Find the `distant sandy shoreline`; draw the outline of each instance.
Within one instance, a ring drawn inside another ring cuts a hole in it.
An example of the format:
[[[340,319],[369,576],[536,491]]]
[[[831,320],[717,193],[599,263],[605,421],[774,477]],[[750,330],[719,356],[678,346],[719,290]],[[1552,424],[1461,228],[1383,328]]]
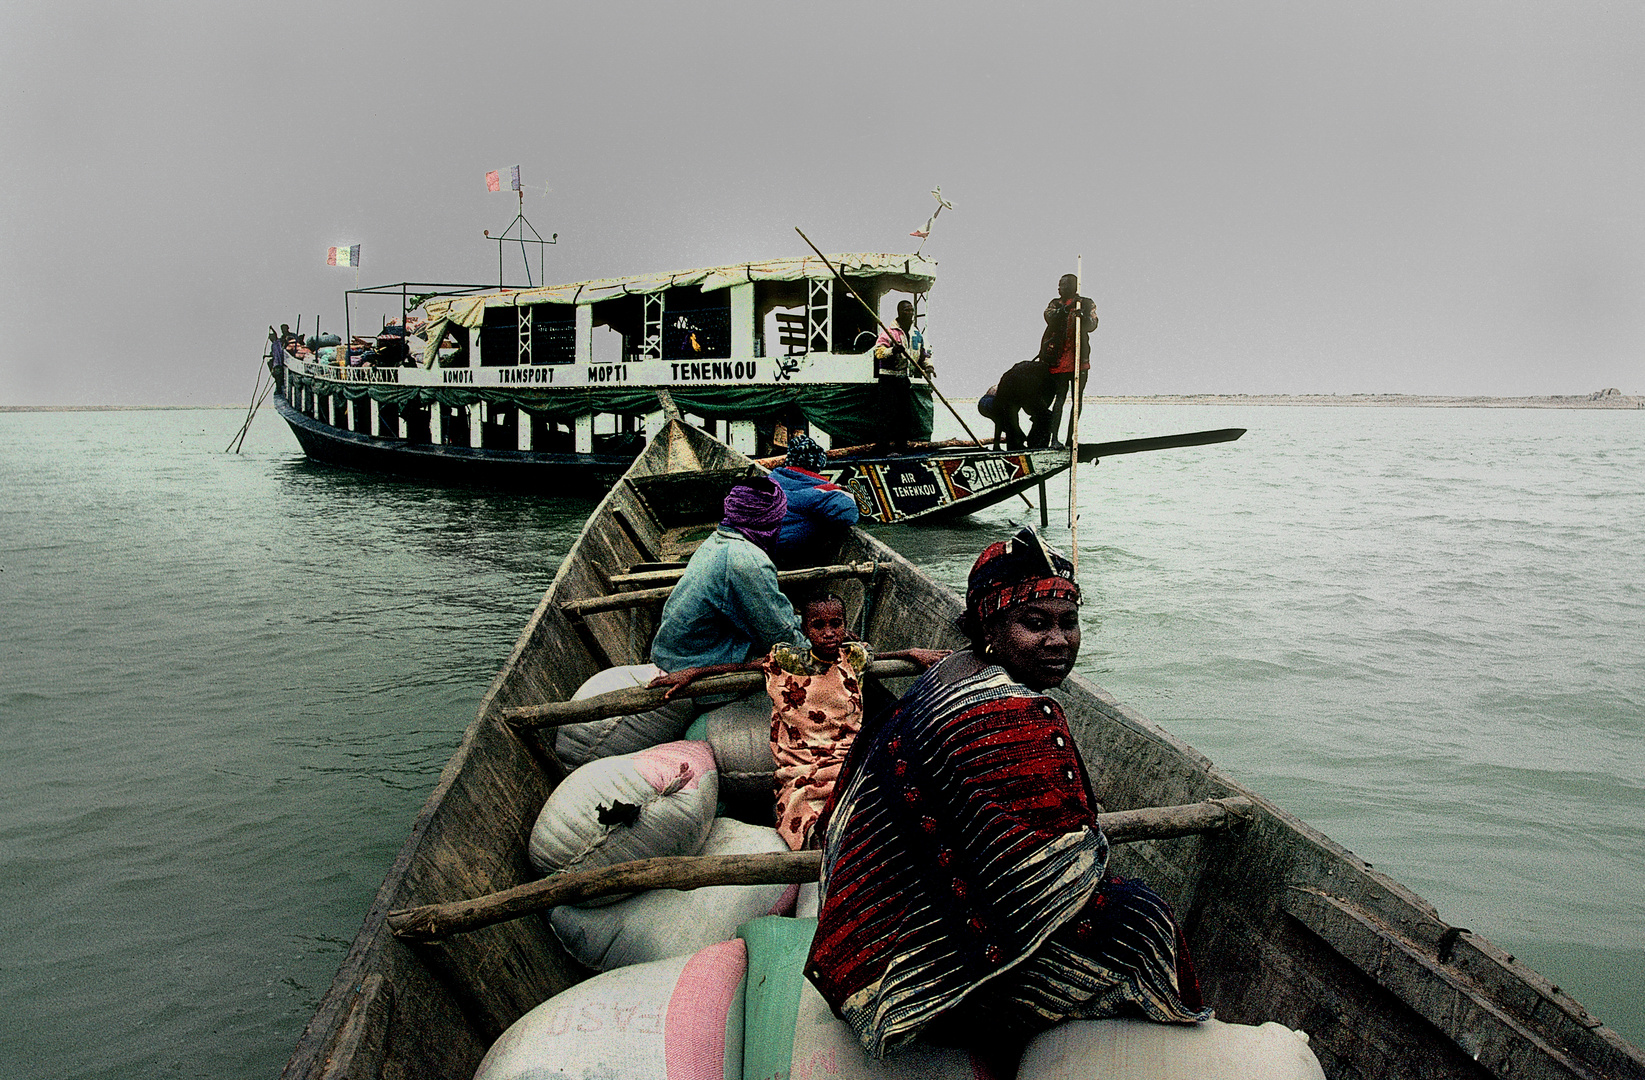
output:
[[[1516,397],[1415,395],[1409,394],[1201,394],[1117,396],[1086,395],[1086,404],[1121,405],[1199,405],[1489,408],[1624,409],[1645,409],[1645,396],[1603,391],[1594,394]],[[0,412],[49,412],[138,411],[208,409],[245,409],[245,403],[214,405],[0,405]],[[975,402],[975,397],[954,397],[957,402]]]

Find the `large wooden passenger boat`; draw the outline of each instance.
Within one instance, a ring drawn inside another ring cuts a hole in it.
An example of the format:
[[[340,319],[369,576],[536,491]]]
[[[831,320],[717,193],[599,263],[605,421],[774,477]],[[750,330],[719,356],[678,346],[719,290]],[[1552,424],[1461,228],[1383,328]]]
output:
[[[398,301],[400,316],[364,335],[345,323],[344,340],[320,337],[287,347],[276,372],[276,407],[310,458],[339,466],[446,481],[550,490],[602,489],[619,477],[663,422],[658,390],[666,391],[685,418],[747,455],[769,453],[783,441],[777,431],[801,423],[834,447],[870,443],[879,437],[873,346],[878,330],[873,314],[892,293],[921,300],[935,282],[935,263],[916,255],[862,253],[786,259],[521,289],[405,283],[348,291],[349,305],[363,295]],[[913,439],[930,437],[932,413],[930,388],[915,387]]]
[[[1225,774],[1203,756],[1076,674],[1057,691],[1107,811],[1246,799],[1238,827],[1116,846],[1115,870],[1144,877],[1175,906],[1191,943],[1208,1002],[1226,1022],[1276,1021],[1304,1031],[1332,1078],[1645,1078],[1645,1057],[1566,994],[1481,936],[1444,921],[1429,903]],[[568,554],[414,825],[284,1074],[290,1080],[325,1077],[469,1077],[493,1038],[527,1010],[585,977],[539,917],[496,921],[464,933],[396,936],[408,926],[404,909],[471,900],[534,881],[526,844],[535,816],[563,773],[540,734],[508,720],[530,706],[564,700],[600,668],[642,661],[658,614],[658,589],[630,593],[689,552],[718,520],[725,486],[754,468],[746,457],[684,424],[670,421],[603,501]],[[870,535],[855,530],[835,558],[850,574],[837,585],[858,631],[882,649],[955,646],[961,601]]]
[[[601,492],[625,471],[672,407],[686,420],[750,456],[779,453],[787,431],[798,428],[837,448],[829,477],[855,494],[865,521],[887,523],[960,516],[1032,489],[1072,466],[1067,448],[1006,451],[981,445],[927,444],[934,423],[932,386],[915,385],[910,453],[875,453],[880,419],[872,349],[878,331],[873,314],[892,293],[922,298],[935,282],[935,264],[917,255],[847,254],[779,260],[524,289],[406,283],[347,291],[344,310],[363,295],[397,302],[400,316],[364,335],[316,336],[271,351],[275,407],[309,458],[339,467],[446,482],[564,493]],[[1080,460],[1135,450],[1083,443]]]

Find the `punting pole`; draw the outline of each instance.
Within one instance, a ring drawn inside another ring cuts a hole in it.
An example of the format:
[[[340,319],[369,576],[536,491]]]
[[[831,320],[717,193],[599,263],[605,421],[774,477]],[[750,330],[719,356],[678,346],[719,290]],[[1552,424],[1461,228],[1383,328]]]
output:
[[[797,225],[795,230],[835,276],[859,302],[874,320],[880,331],[893,343],[893,347],[900,348],[891,337],[888,329],[872,306],[867,303],[843,275]],[[933,378],[921,363],[910,356],[911,365],[919,370],[936,396],[955,418],[970,439],[980,448],[984,445],[959,413],[935,385]],[[1018,496],[1032,509],[1033,503],[1019,491]]]
[[[1071,395],[1073,399],[1069,440],[1070,461],[1069,474],[1069,527],[1071,534],[1071,560],[1076,580],[1079,565],[1077,489],[1078,451],[1078,435],[1081,398],[1081,381],[1083,357],[1081,347],[1082,333],[1073,337],[1074,369],[1071,378]],[[1083,306],[1078,301],[1083,268],[1083,258],[1081,254],[1076,261],[1076,309],[1079,321],[1076,327],[1069,327],[1065,322],[1065,340],[1071,330],[1083,331]]]

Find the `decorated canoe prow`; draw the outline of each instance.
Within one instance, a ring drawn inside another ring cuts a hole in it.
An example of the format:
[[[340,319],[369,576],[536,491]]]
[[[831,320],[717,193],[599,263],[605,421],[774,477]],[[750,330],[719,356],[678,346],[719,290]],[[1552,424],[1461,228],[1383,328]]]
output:
[[[660,610],[656,603],[594,603],[631,586],[654,588],[655,565],[683,560],[719,520],[728,483],[759,470],[752,461],[686,424],[671,421],[606,496],[562,564],[418,817],[284,1072],[286,1078],[470,1077],[502,1033],[529,1012],[590,979],[537,912],[546,887],[553,903],[666,880],[702,885],[723,877],[657,878],[679,868],[624,866],[616,882],[566,878],[544,887],[527,851],[534,822],[566,773],[551,749],[561,704],[601,669],[644,662]],[[1118,839],[1109,863],[1118,874],[1143,877],[1174,906],[1192,950],[1206,1000],[1223,1022],[1304,1030],[1308,1048],[1331,1078],[1642,1078],[1645,1056],[1557,987],[1479,935],[1445,921],[1426,901],[1232,778],[1187,745],[1076,674],[1051,694],[1061,703],[1105,811],[1132,815],[1128,825],[1108,818]],[[863,530],[853,530],[828,562],[853,629],[881,650],[958,647],[961,600]],[[553,1032],[533,1075],[585,1075],[587,1033],[537,1013]],[[805,855],[738,861],[738,873],[793,882],[815,872]],[[907,684],[901,668],[869,674],[865,690],[883,703]],[[1153,833],[1137,825],[1162,813],[1194,819]],[[956,1080],[971,1080],[962,1057],[950,1063]],[[664,994],[647,1023],[663,1029]],[[506,1039],[494,1063],[517,1048]],[[836,1034],[825,1012],[812,1019]]]
[[[854,494],[862,521],[883,524],[933,523],[969,514],[1035,489],[1071,467],[1071,453],[1065,448],[999,450],[967,440],[952,440],[911,445],[908,453],[885,455],[870,445],[831,450],[821,475]],[[1244,428],[1229,428],[1079,445],[1079,462],[1095,463],[1102,457],[1234,441],[1246,433]],[[783,464],[782,456],[762,457],[758,463],[769,468]]]

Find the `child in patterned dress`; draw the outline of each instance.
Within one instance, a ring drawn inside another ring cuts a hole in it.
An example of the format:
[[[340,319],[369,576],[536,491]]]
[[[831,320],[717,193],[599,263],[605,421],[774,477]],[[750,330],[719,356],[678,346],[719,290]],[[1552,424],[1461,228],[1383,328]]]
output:
[[[763,670],[772,704],[771,735],[775,763],[776,828],[793,851],[816,845],[812,832],[863,719],[862,674],[871,659],[904,659],[927,668],[949,654],[946,650],[912,649],[874,655],[866,643],[847,639],[843,600],[826,592],[809,598],[801,605],[802,627],[811,647],[804,654],[788,643],[778,643],[764,659],[741,664],[694,668],[658,677],[651,686],[669,686],[669,694],[699,677],[733,671]]]

